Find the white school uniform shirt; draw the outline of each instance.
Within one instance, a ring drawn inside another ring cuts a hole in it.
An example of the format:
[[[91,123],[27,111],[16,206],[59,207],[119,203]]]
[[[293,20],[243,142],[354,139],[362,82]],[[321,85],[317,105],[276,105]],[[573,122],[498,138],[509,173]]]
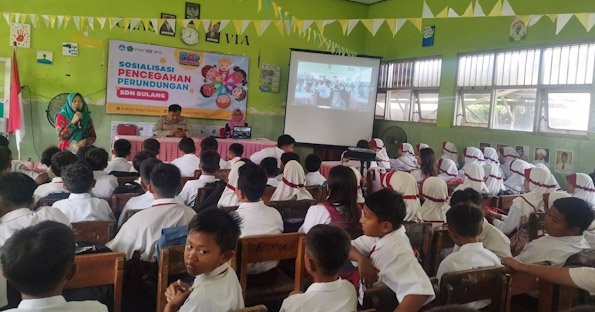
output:
[[[313,186],[320,185],[325,186],[327,182],[326,178],[318,171],[314,172],[310,172],[305,175],[306,179],[305,186]]]
[[[400,228],[380,238],[363,235],[351,242],[356,249],[365,255],[369,255],[371,261],[375,268],[379,270],[378,281],[383,283],[391,289],[396,295],[400,303],[406,295],[425,295],[429,296],[425,303],[432,301],[435,297],[434,290],[428,277],[417,260],[415,256],[409,240],[405,233],[405,229],[402,225]],[[360,286],[360,304],[363,297],[363,293]]]
[[[0,218],[0,247],[4,245],[7,239],[9,238],[17,231],[27,227],[32,226],[44,221],[55,221],[66,225],[71,228],[71,224],[67,217],[60,211],[51,207],[44,206],[46,207],[41,207],[35,211],[32,211],[28,208],[19,208],[7,213]]]
[[[300,228],[299,228],[298,232],[303,233],[308,233],[311,228],[319,224],[330,224],[332,220],[330,214],[324,205],[325,204],[320,204],[309,207],[305,217],[304,222]],[[341,207],[334,206],[340,211]]]
[[[289,296],[283,302],[280,312],[299,312],[303,311],[314,312],[353,312],[357,311],[357,296],[353,284],[340,278],[335,281],[323,283],[314,283],[309,286],[306,292]]]
[[[178,196],[187,206],[192,207],[194,204],[199,189],[204,187],[208,183],[214,182],[219,180],[215,176],[202,174],[199,178],[194,180],[188,180],[185,184],[182,190]]]
[[[33,196],[34,194],[34,198],[39,199],[45,197],[50,194],[53,193],[59,193],[68,192],[68,191],[64,189],[62,177],[54,177],[50,182],[43,184],[39,185],[35,190]]]
[[[238,161],[242,160],[241,159],[241,157],[235,157],[227,161],[225,161],[222,159],[220,159],[220,169],[231,169],[231,166]]]
[[[109,198],[112,194],[115,189],[118,185],[118,181],[116,177],[108,174],[102,171],[93,171],[93,175],[95,180],[95,185],[91,191],[91,193],[94,197],[105,198]]]
[[[200,162],[200,158],[191,152],[190,154],[186,154],[171,161],[171,164],[179,168],[182,177],[194,177],[195,171],[199,169]]]
[[[546,234],[546,235],[527,243],[519,255],[514,258],[524,263],[537,263],[547,261],[554,266],[560,266],[564,265],[568,257],[581,251],[590,249],[589,245],[582,235],[578,236],[572,236],[554,237]]]
[[[244,308],[244,304],[241,287],[236,274],[232,268],[226,262],[212,271],[196,276],[192,285],[193,290],[179,310],[179,312],[202,312],[225,311],[232,311]]]
[[[60,200],[55,202],[51,207],[61,211],[68,218],[71,223],[90,221],[115,221],[115,218],[109,204],[105,200],[93,197],[88,193],[83,193],[79,194],[71,193],[67,199]]]
[[[585,267],[577,267],[575,268],[569,268],[569,273],[572,280],[578,287],[585,290],[589,292],[591,296],[595,296],[595,268]]]
[[[106,306],[97,301],[75,301],[67,302],[62,295],[37,299],[25,299],[20,302],[17,308],[7,310],[5,311],[20,312],[34,311],[37,312],[78,312],[82,311],[89,312],[107,312],[108,310]]]
[[[504,233],[497,228],[491,224],[484,218],[482,225],[482,231],[479,236],[479,240],[485,248],[491,251],[500,257],[511,257],[511,253],[510,240]]]
[[[138,210],[145,209],[151,207],[154,199],[153,194],[147,191],[143,194],[135,197],[130,198],[123,209],[119,217],[118,224],[118,229],[123,225],[126,214],[128,210]]]
[[[148,262],[153,262],[157,261],[156,252],[156,246],[161,236],[161,229],[166,228],[188,225],[193,217],[196,213],[190,208],[184,205],[179,199],[173,198],[167,198],[163,199],[154,199],[153,206],[135,214],[124,224],[114,239],[113,239],[105,245],[114,251],[125,252],[127,260],[131,259],[134,251],[139,251],[141,260]]]
[[[273,177],[274,178],[268,178],[267,181],[267,185],[275,187],[278,187],[280,183],[280,182],[277,178]]]
[[[130,172],[131,168],[133,168],[131,163],[127,161],[124,157],[115,157],[112,161],[108,162],[107,166],[104,170],[104,172],[109,174],[109,173],[113,171]]]
[[[263,201],[257,202],[241,202],[236,212],[242,219],[241,230],[241,237],[260,235],[279,234],[283,232],[284,228],[282,217],[276,209],[265,205]],[[267,262],[253,263],[248,265],[248,274],[255,274],[265,272],[276,267],[279,261],[265,261]]]
[[[286,152],[284,152],[281,148],[274,146],[276,147],[268,147],[261,150],[255,153],[250,156],[250,160],[256,164],[260,164],[263,159],[269,157],[273,157],[277,159],[278,164],[281,164],[281,155]]]

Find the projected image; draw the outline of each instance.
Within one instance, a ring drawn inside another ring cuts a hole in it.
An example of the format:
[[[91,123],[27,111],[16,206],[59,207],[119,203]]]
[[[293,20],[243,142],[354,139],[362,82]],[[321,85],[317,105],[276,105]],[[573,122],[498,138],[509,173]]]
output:
[[[372,80],[372,68],[366,67],[308,62],[299,61],[297,71],[297,83],[295,87],[295,95],[293,105],[304,106],[316,106],[322,109],[353,110],[368,111],[369,107],[370,88]]]

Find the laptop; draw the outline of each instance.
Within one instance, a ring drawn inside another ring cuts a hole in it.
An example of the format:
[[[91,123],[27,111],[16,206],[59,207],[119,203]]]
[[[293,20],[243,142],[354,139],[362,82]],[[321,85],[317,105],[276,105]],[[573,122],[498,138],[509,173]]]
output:
[[[248,126],[239,127],[237,126],[233,128],[232,137],[232,138],[237,139],[251,139],[251,135],[252,127]]]

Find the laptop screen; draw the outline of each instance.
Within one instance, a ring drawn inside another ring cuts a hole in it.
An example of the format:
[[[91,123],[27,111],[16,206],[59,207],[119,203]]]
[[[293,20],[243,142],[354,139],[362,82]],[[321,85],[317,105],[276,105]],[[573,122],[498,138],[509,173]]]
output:
[[[251,132],[252,128],[248,126],[243,126],[245,127],[234,127],[233,130],[233,138],[240,139],[250,139],[251,137]]]

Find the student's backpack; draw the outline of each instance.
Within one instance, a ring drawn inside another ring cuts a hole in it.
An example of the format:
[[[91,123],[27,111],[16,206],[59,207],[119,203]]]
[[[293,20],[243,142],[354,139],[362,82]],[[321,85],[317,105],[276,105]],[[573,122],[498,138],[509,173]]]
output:
[[[127,183],[118,185],[114,190],[112,194],[136,193],[140,195],[144,194],[145,192],[141,185],[135,182],[131,182],[133,183]]]
[[[203,193],[197,195],[193,208],[194,211],[198,213],[199,212],[211,208],[217,208],[217,204],[222,194],[226,187],[227,183],[223,181],[214,181],[216,182],[207,183],[203,188],[199,189],[199,193]]]

